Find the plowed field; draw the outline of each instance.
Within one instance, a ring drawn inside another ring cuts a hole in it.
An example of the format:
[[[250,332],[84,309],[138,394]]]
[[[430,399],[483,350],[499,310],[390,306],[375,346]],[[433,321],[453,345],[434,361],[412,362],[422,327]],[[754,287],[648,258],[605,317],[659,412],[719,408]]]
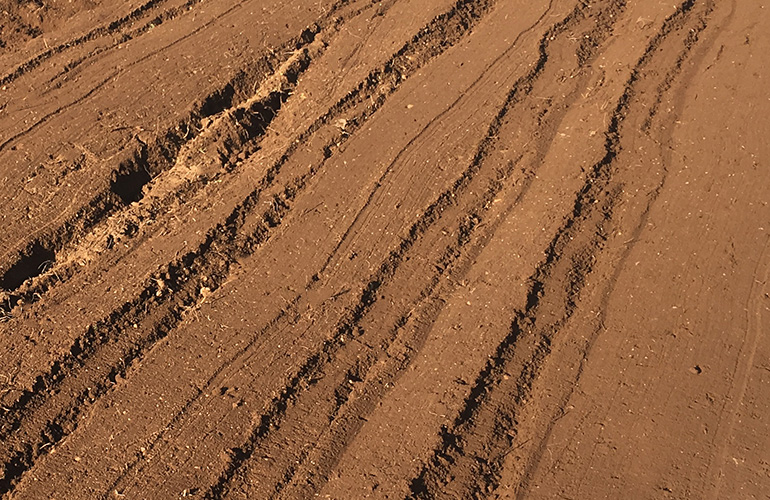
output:
[[[307,498],[716,499],[770,498],[770,4],[765,0],[46,0],[0,0],[0,499],[303,499]]]

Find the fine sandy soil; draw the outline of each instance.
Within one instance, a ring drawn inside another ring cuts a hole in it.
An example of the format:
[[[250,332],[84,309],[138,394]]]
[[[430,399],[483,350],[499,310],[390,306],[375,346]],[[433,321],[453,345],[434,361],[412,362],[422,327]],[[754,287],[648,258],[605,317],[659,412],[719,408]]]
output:
[[[0,496],[4,499],[531,498],[726,499],[770,497],[770,0],[0,0]]]

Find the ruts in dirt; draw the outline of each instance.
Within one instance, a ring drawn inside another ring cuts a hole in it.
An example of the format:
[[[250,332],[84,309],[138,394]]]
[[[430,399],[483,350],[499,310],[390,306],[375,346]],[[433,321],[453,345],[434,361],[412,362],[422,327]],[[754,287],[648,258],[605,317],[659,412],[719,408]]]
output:
[[[623,0],[290,0],[187,0],[35,2],[0,2],[0,498],[41,498],[730,498],[760,496],[770,490],[770,385],[770,191],[767,94],[770,3],[709,0],[650,2]]]

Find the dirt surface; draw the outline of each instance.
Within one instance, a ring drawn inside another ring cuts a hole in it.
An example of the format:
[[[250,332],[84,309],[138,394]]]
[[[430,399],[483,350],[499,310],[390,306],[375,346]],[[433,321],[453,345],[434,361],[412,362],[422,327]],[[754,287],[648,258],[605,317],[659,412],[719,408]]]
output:
[[[770,499],[770,33],[770,0],[509,0],[104,0],[0,0],[0,496],[4,499],[531,498]]]

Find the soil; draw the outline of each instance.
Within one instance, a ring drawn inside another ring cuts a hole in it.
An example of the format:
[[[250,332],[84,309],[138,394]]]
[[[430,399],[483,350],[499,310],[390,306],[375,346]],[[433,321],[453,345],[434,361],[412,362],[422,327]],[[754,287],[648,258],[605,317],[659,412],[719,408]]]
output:
[[[770,1],[712,0],[311,0],[0,0],[0,498],[17,499],[591,498],[680,499],[770,498],[770,97]]]

